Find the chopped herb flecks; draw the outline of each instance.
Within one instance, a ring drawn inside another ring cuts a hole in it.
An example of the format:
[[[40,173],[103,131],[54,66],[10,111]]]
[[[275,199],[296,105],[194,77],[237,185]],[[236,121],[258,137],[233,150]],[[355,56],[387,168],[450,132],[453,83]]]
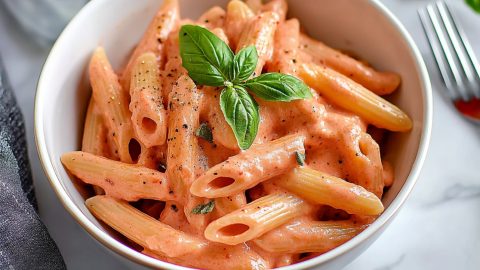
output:
[[[296,150],[295,155],[297,163],[301,166],[304,166],[305,164],[305,154],[303,153],[297,152]]]
[[[211,200],[211,201],[205,204],[201,204],[196,206],[196,207],[192,209],[192,213],[195,214],[205,214],[209,213],[213,211],[215,205],[215,201],[213,200]]]
[[[196,136],[206,140],[207,141],[211,143],[213,143],[213,137],[211,128],[209,127],[207,123],[201,123],[195,133]]]

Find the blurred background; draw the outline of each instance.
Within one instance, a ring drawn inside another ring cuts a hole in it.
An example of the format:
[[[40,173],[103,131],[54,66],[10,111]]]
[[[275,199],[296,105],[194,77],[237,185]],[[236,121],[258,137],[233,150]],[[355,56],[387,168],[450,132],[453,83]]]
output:
[[[400,269],[480,269],[480,178],[477,168],[480,161],[480,128],[472,125],[458,115],[450,101],[443,97],[440,90],[443,86],[417,14],[417,9],[425,6],[430,1],[422,0],[381,0],[400,19],[415,40],[427,64],[434,89],[434,123],[430,151],[418,183],[399,216],[381,237],[364,253],[345,269],[351,270],[360,269],[391,270]],[[41,68],[53,43],[65,25],[87,1],[83,0],[1,0],[0,5],[0,58],[7,73],[26,122],[29,153],[41,218],[59,247],[69,269],[144,269],[105,250],[83,230],[64,209],[50,187],[39,162],[34,141],[33,108],[36,85]],[[462,0],[446,1],[457,15],[477,55],[480,56],[480,14],[475,12]]]

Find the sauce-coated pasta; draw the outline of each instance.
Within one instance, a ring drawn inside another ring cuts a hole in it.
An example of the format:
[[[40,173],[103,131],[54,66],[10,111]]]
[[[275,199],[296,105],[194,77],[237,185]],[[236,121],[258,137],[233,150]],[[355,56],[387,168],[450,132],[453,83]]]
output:
[[[384,211],[381,200],[384,188],[393,184],[393,165],[382,159],[377,138],[388,130],[406,132],[412,128],[412,121],[402,110],[377,95],[391,93],[399,86],[400,76],[390,72],[381,72],[301,33],[300,20],[286,17],[288,5],[285,0],[272,0],[264,4],[258,0],[233,0],[224,8],[216,6],[208,10],[196,21],[180,18],[178,0],[165,0],[124,67],[115,74],[102,47],[94,51],[90,65],[90,77],[93,93],[86,119],[81,151],[68,152],[62,156],[63,165],[73,175],[92,187],[92,196],[85,201],[93,215],[137,245],[131,247],[149,256],[168,262],[190,267],[209,269],[268,269],[292,264],[326,252],[346,242],[361,232]],[[248,150],[241,150],[234,133],[222,114],[219,87],[199,85],[182,65],[179,36],[180,28],[186,24],[204,27],[216,34],[234,53],[253,45],[258,53],[258,62],[252,65],[252,78],[267,72],[277,72],[297,77],[310,87],[312,98],[283,102],[257,99],[260,123],[253,144]]]

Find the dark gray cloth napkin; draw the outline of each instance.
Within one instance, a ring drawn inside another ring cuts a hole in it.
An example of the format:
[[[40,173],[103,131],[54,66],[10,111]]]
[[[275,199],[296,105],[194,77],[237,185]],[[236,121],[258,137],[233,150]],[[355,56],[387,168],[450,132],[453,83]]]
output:
[[[0,58],[0,269],[18,270],[29,269],[67,269],[57,247],[51,238],[36,212],[36,204],[28,158],[24,124],[23,118],[9,85]]]

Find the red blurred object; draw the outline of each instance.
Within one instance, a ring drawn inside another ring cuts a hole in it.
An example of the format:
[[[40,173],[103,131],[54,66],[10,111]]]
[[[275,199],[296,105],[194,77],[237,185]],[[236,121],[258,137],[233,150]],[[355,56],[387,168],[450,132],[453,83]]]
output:
[[[455,103],[456,108],[463,114],[470,117],[480,120],[480,99],[476,98],[474,98],[466,102],[466,101],[461,100],[457,100]]]

